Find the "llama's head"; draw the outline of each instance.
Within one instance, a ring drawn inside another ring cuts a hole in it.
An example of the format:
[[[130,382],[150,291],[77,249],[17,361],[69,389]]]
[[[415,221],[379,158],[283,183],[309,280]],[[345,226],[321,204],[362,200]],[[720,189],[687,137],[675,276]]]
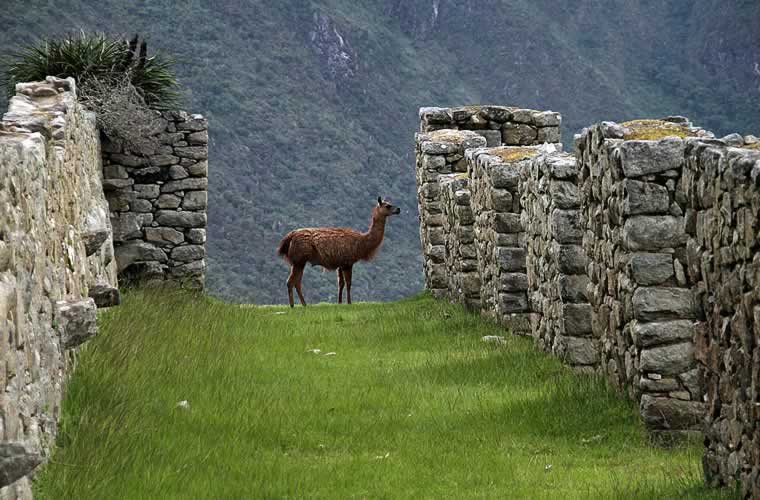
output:
[[[386,200],[384,200],[380,197],[378,197],[377,202],[377,206],[375,212],[379,215],[386,217],[390,215],[395,215],[400,214],[400,208],[393,205]]]

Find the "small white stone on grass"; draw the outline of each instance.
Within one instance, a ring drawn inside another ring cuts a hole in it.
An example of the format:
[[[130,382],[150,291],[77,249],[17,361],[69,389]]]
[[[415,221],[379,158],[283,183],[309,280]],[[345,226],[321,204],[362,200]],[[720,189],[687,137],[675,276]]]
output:
[[[310,349],[306,352],[317,354],[321,353],[321,350],[319,349]]]
[[[481,341],[488,343],[501,344],[505,344],[506,342],[505,338],[501,336],[489,335],[481,337]]]
[[[187,409],[189,409],[190,406],[188,401],[186,400],[181,400],[183,401],[179,401],[176,406],[180,408]]]
[[[325,353],[324,356],[333,356],[337,354],[336,352],[327,352],[329,353]]]

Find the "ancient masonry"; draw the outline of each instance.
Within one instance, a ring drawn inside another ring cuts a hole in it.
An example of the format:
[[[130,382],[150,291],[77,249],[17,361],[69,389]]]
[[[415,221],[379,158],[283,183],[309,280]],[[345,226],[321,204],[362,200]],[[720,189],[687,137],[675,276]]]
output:
[[[145,281],[199,288],[204,287],[207,187],[207,122],[202,116],[176,112],[160,113],[138,148],[101,141],[94,116],[79,105],[74,80],[49,77],[47,81],[19,84],[0,125],[0,500],[31,499],[31,474],[48,456],[54,442],[65,384],[74,367],[78,347],[97,332],[96,309],[120,303],[117,281]]]
[[[421,130],[416,136],[418,189],[426,287],[436,295],[465,304],[506,325],[514,333],[531,334],[540,348],[553,353],[577,370],[601,374],[638,403],[644,423],[659,438],[669,440],[685,433],[704,432],[706,448],[703,460],[706,478],[711,484],[732,485],[739,482],[744,498],[760,496],[760,140],[735,134],[719,139],[679,117],[621,123],[605,122],[586,128],[574,139],[574,155],[564,154],[558,146],[560,117],[555,113],[494,106],[420,109]]]
[[[0,347],[0,499],[31,498],[31,483],[27,476],[47,455],[55,437],[65,380],[72,369],[76,348],[96,332],[96,304],[105,306],[117,303],[116,270],[107,205],[103,192],[100,154],[95,118],[77,105],[75,81],[50,78],[45,82],[20,84],[0,125]]]
[[[116,142],[103,140],[104,187],[111,212],[115,250],[120,278],[125,282],[177,282],[192,288],[203,289],[205,272],[206,211],[207,207],[208,138],[207,121],[200,115],[189,115],[184,112],[162,112],[146,135],[145,141],[137,145],[125,146]]]

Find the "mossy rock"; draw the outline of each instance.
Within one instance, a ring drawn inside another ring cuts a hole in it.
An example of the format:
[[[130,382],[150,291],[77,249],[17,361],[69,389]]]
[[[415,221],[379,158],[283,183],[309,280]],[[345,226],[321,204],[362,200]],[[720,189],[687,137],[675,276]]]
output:
[[[467,131],[461,131],[449,129],[444,129],[426,133],[426,134],[432,142],[450,142],[458,144],[472,137],[474,133]]]
[[[741,147],[744,149],[752,150],[756,151],[760,151],[760,142],[755,142],[757,143],[748,144]]]
[[[506,147],[495,148],[487,153],[498,157],[506,162],[514,162],[535,157],[539,155],[540,151],[536,148],[514,147],[504,146]]]
[[[624,140],[657,140],[665,137],[674,136],[683,138],[697,135],[685,125],[661,120],[643,119],[639,120],[633,120],[619,124],[627,130],[624,136]]]

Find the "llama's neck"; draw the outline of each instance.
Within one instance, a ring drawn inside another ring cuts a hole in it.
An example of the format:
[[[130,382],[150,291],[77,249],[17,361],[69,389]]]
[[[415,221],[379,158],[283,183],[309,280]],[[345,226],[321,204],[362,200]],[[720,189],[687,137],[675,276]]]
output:
[[[371,258],[375,253],[381,244],[384,236],[384,233],[386,218],[382,216],[373,214],[368,231],[362,234],[364,246],[363,247],[364,252],[366,255],[362,258]]]

